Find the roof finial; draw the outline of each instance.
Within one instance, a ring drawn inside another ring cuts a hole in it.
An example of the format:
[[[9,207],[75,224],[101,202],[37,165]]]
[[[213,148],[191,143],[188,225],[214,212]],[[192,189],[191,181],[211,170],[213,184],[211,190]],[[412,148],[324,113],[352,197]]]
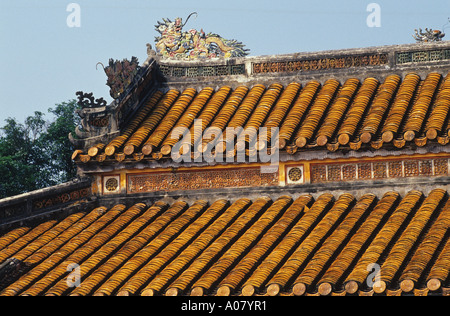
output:
[[[442,39],[445,35],[442,31],[438,30],[435,30],[426,28],[424,33],[420,27],[419,30],[415,29],[415,33],[413,37],[418,43],[423,42],[435,42],[442,41]]]

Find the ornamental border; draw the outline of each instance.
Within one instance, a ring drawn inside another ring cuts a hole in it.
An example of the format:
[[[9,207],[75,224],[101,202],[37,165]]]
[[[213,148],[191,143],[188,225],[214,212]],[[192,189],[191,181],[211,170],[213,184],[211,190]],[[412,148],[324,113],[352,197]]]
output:
[[[430,177],[446,176],[450,175],[450,158],[436,158],[404,159],[376,160],[356,162],[324,163],[315,163],[310,165],[310,171],[311,183],[319,183],[347,181],[356,181],[379,180],[416,177]]]
[[[130,174],[127,175],[127,194],[138,194],[162,191],[170,192],[182,190],[192,190],[222,188],[235,188],[253,186],[278,186],[279,182],[279,172],[273,173],[261,173],[261,167],[250,167],[246,168],[231,168],[204,170],[170,171]]]
[[[415,51],[395,52],[395,58],[396,64],[401,65],[406,64],[419,63],[439,61],[450,60],[450,49],[440,49],[436,50],[425,50]]]
[[[214,77],[236,75],[246,75],[246,69],[245,64],[229,65],[222,65],[200,66],[190,66],[190,67],[166,65],[160,64],[159,69],[164,76],[175,77],[185,77],[189,78],[204,77]]]
[[[371,66],[380,66],[388,64],[389,60],[388,53],[380,53],[378,54],[373,54],[355,55],[347,56],[329,57],[310,59],[306,59],[283,61],[252,63],[252,73],[255,74],[273,73],[286,72],[304,72],[325,70],[334,69],[342,69],[357,68]]]
[[[218,77],[240,75],[246,75],[248,66],[252,75],[275,73],[290,73],[294,72],[301,73],[316,71],[348,69],[354,69],[368,67],[384,66],[390,64],[390,56],[391,56],[393,66],[398,65],[406,65],[416,63],[425,63],[429,62],[450,60],[450,48],[437,49],[402,51],[347,55],[340,55],[328,57],[314,58],[303,58],[280,61],[281,60],[243,63],[232,65],[208,65],[194,66],[159,64],[159,71],[165,76],[177,78]]]

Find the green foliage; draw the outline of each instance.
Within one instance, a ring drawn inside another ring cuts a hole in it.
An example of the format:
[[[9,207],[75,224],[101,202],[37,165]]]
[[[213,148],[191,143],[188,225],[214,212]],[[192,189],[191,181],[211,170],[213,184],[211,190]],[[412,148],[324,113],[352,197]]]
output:
[[[76,167],[71,159],[71,155],[74,149],[68,138],[68,134],[74,131],[79,122],[79,118],[75,112],[78,107],[76,101],[59,103],[54,109],[50,108],[48,112],[55,116],[51,122],[46,121],[42,112],[35,112],[33,116],[28,116],[23,124],[12,118],[7,118],[6,123],[0,130],[0,173],[4,176],[0,177],[0,198],[11,196],[35,190],[71,180],[76,176]]]

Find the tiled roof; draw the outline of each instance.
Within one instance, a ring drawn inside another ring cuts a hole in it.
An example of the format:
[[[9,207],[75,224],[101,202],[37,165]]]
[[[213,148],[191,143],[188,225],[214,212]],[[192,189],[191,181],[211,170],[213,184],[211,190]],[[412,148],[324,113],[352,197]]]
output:
[[[189,87],[183,91],[170,90],[165,93],[158,91],[143,105],[140,111],[122,131],[120,135],[107,144],[97,144],[85,152],[79,150],[74,153],[73,157],[82,161],[115,159],[121,161],[127,158],[135,160],[169,158],[173,145],[181,139],[171,139],[171,133],[190,128],[191,140],[188,144],[194,153],[196,147],[203,152],[215,146],[215,153],[225,153],[227,141],[239,146],[239,141],[257,139],[258,135],[249,133],[238,135],[223,135],[224,143],[217,144],[218,136],[206,133],[201,140],[201,134],[211,127],[224,131],[228,127],[243,127],[246,131],[250,128],[279,127],[279,147],[292,154],[309,148],[326,148],[332,152],[345,147],[356,151],[363,146],[378,149],[387,144],[400,148],[411,142],[419,147],[436,140],[443,145],[448,143],[450,126],[448,118],[450,99],[450,77],[433,72],[422,78],[417,73],[409,73],[403,78],[395,74],[390,75],[381,81],[371,76],[362,81],[351,77],[343,83],[331,78],[323,84],[313,80],[303,85],[295,82],[285,86],[275,83],[268,86],[257,84],[250,88],[242,85],[234,89],[224,85],[216,90],[209,86],[199,91]],[[202,119],[201,129],[194,130],[194,119]],[[262,142],[256,145],[259,150],[265,148],[266,144]],[[269,145],[271,136],[269,132]]]
[[[319,195],[283,196],[273,200],[265,196],[252,200],[245,198],[234,201],[223,199],[210,203],[203,200],[188,203],[180,200],[169,204],[159,201],[150,206],[140,203],[128,208],[124,205],[117,205],[111,208],[99,207],[92,211],[73,214],[59,221],[52,220],[34,227],[18,228],[0,237],[0,277],[4,276],[6,269],[11,272],[0,280],[0,292],[2,296],[19,295],[83,295],[245,295],[366,295],[379,294],[398,295],[403,293],[419,295],[434,294],[449,294],[449,270],[450,241],[448,233],[450,222],[450,203],[448,191],[436,189],[426,194],[415,190],[403,195],[396,192],[388,192],[382,196],[366,194],[358,198],[348,193],[337,196],[327,193]],[[80,286],[69,289],[67,280],[74,279],[70,269],[74,264],[78,264],[81,280]]]

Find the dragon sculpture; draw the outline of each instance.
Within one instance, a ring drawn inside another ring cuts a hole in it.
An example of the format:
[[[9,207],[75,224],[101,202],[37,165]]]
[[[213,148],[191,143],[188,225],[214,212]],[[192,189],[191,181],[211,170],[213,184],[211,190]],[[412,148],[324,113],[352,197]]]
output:
[[[442,41],[445,35],[442,31],[438,30],[434,30],[426,28],[424,33],[419,27],[419,30],[415,29],[415,33],[412,37],[418,42],[435,42]]]
[[[210,59],[213,58],[225,58],[240,57],[248,55],[248,49],[245,49],[243,44],[235,40],[227,40],[216,34],[211,33],[205,34],[202,28],[200,32],[194,29],[187,31],[182,30],[191,16],[198,13],[194,12],[187,19],[185,24],[181,18],[176,18],[174,22],[169,19],[163,19],[163,22],[158,21],[158,25],[155,25],[156,29],[160,34],[156,39],[156,50],[163,58],[191,60],[202,58]]]

